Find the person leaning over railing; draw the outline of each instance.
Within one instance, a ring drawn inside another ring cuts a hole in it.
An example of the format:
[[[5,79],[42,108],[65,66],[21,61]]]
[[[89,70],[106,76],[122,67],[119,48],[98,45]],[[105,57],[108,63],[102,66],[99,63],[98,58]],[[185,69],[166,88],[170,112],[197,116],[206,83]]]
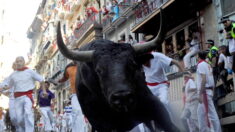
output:
[[[229,52],[231,55],[232,57],[233,55],[232,69],[234,73],[235,71],[235,22],[229,19],[229,17],[223,17],[219,23],[219,24],[223,24],[224,25],[224,29],[226,32],[226,39],[228,40]]]
[[[183,59],[185,68],[187,70],[191,68],[190,61],[191,57],[196,55],[199,51],[200,38],[200,34],[199,32],[195,30],[192,34],[192,37],[189,37],[186,41],[190,48],[188,53],[185,55]]]

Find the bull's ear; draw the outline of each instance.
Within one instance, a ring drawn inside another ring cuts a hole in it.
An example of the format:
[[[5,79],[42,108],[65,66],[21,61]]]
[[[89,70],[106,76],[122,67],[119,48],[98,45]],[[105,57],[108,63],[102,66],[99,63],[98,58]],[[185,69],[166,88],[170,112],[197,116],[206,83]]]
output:
[[[145,64],[147,62],[153,58],[155,57],[151,54],[149,53],[146,54],[142,54],[137,56],[136,58],[136,62],[141,65]]]

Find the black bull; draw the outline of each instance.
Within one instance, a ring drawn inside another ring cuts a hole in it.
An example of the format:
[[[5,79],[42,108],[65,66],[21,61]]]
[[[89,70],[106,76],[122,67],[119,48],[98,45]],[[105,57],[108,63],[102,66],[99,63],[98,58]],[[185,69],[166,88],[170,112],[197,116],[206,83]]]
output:
[[[153,120],[156,126],[161,128],[167,132],[174,132],[178,130],[172,123],[166,109],[160,101],[151,92],[147,87],[145,82],[145,78],[141,68],[142,67],[138,60],[138,54],[152,50],[153,47],[157,47],[155,43],[162,43],[164,35],[160,29],[158,36],[153,40],[154,42],[144,44],[139,47],[133,47],[128,44],[118,44],[108,40],[96,40],[80,48],[79,51],[73,51],[68,49],[65,45],[61,36],[60,25],[59,22],[57,29],[57,39],[58,47],[62,54],[68,58],[78,61],[78,69],[76,81],[77,94],[82,110],[94,129],[100,132],[113,132],[111,131],[124,132],[130,130],[134,127],[143,122],[149,126],[151,120]]]

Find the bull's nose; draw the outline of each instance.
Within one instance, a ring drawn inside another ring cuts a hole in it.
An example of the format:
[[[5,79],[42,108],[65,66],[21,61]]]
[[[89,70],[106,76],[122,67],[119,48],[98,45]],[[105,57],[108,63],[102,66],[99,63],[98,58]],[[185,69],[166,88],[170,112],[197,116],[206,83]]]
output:
[[[120,91],[122,92],[117,92],[112,94],[110,98],[110,102],[117,108],[121,108],[120,109],[129,107],[130,105],[131,107],[134,102],[133,94],[129,91]]]

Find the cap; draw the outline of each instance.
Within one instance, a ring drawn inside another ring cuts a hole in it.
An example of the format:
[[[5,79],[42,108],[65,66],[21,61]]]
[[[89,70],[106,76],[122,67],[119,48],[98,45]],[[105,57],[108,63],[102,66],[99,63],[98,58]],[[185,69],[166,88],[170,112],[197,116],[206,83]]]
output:
[[[210,44],[214,45],[214,41],[212,40],[207,40],[206,44]]]
[[[230,20],[228,16],[224,17],[222,17],[219,23],[220,24]]]
[[[151,40],[154,36],[152,35],[147,35],[143,38],[147,41]]]

